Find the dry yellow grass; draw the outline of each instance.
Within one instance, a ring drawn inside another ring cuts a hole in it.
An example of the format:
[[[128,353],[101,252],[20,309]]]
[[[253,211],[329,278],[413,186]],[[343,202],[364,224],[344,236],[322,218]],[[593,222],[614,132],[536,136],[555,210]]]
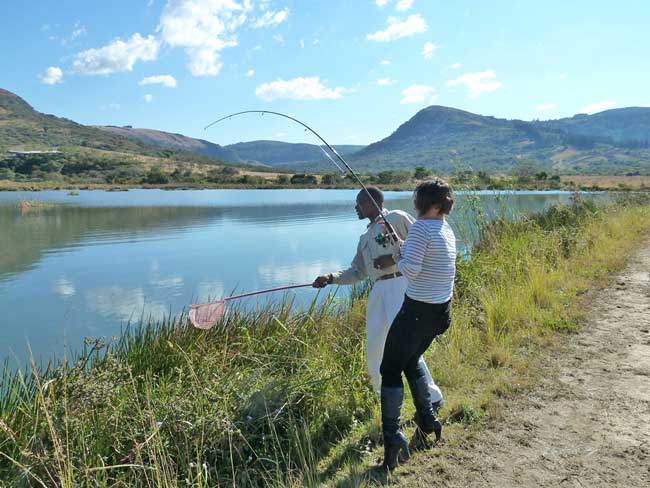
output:
[[[551,157],[551,160],[555,162],[560,162],[569,159],[577,154],[577,153],[576,149],[572,148],[568,148],[556,154]]]
[[[578,175],[574,176],[562,176],[560,181],[567,183],[572,183],[581,187],[585,186],[590,187],[595,187],[603,189],[614,189],[623,187],[640,189],[638,188],[650,187],[650,176],[613,176],[591,175]]]

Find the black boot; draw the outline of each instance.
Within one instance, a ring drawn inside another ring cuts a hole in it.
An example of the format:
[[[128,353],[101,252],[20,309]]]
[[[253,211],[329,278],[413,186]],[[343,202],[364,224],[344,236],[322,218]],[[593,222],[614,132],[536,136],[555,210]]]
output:
[[[403,434],[400,429],[400,417],[403,400],[403,387],[381,387],[381,395],[382,424],[384,443],[384,459],[382,467],[389,470],[394,469],[398,464],[398,460],[401,453],[404,459],[408,459],[410,455],[407,438]]]
[[[441,439],[442,425],[436,414],[438,409],[442,402],[432,402],[429,384],[433,381],[423,359],[421,359],[420,371],[425,374],[415,379],[409,377],[409,384],[416,409],[416,413],[414,419],[417,426],[416,433],[416,438],[417,444],[426,444],[426,439],[429,434],[434,433],[437,442]]]

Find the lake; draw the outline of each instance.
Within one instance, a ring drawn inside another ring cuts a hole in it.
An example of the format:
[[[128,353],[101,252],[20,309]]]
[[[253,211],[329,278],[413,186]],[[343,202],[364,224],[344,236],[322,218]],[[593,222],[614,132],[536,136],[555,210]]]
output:
[[[158,318],[178,313],[192,303],[220,298],[233,291],[247,291],[312,281],[316,275],[344,268],[354,255],[359,234],[364,230],[366,223],[358,220],[354,211],[355,190],[213,190],[191,191],[133,190],[126,192],[80,191],[78,196],[71,196],[65,191],[21,192],[0,192],[0,357],[26,361],[30,347],[38,361],[63,353],[64,345],[75,351],[86,337],[115,336],[126,324],[147,317]],[[518,192],[497,196],[490,192],[472,193],[491,214],[505,208],[510,216],[539,211],[554,204],[569,202],[569,192]],[[464,223],[470,220],[467,195],[457,194],[458,209],[451,221],[465,249],[471,244],[472,232]],[[385,207],[412,211],[411,193],[389,191]],[[25,198],[57,203],[54,208],[21,212],[16,204]],[[312,288],[295,291],[296,303],[308,303],[317,293]]]

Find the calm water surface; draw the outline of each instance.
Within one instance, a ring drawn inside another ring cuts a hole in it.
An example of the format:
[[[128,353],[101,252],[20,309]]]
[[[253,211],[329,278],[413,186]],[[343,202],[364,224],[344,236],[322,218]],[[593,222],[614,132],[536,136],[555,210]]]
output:
[[[28,356],[27,344],[41,361],[54,355],[61,356],[65,344],[76,350],[85,337],[115,336],[128,321],[137,322],[142,316],[156,318],[178,313],[189,304],[230,293],[312,281],[316,275],[345,267],[353,257],[358,237],[367,225],[357,219],[353,208],[356,191],[339,190],[220,190],[186,191],[136,190],[125,192],[81,191],[78,196],[70,196],[64,191],[0,193],[0,360],[9,357],[24,361]],[[569,202],[570,194],[525,192],[498,197],[486,192],[478,196],[490,213],[505,207],[511,216],[543,209],[553,204]],[[451,222],[465,247],[472,238],[467,226],[468,211],[457,211]],[[387,208],[412,211],[411,193],[387,193]],[[21,199],[37,199],[61,204],[42,211],[21,212],[16,205]],[[315,297],[312,288],[296,292],[296,301],[304,303]],[[458,195],[459,209],[467,207],[468,196]]]

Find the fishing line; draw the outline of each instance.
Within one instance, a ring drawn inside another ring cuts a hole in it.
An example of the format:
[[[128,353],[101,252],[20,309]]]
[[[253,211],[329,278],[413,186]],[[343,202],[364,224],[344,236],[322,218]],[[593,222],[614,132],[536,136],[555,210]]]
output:
[[[325,155],[338,169],[342,174],[345,174],[347,172],[342,168],[341,168],[337,162],[333,159],[325,149],[324,147],[320,146],[319,147],[321,150]]]
[[[383,213],[383,209],[377,202],[370,193],[367,188],[358,175],[351,167],[345,159],[317,132],[308,125],[294,117],[278,112],[263,110],[248,110],[231,114],[221,118],[207,125],[204,129],[205,130],[225,120],[231,119],[234,117],[246,114],[260,114],[263,116],[266,114],[273,115],[288,119],[300,125],[317,137],[348,171],[360,186],[378,211],[380,217],[388,232],[389,237],[393,242],[397,242],[397,235],[391,225],[386,219]],[[328,158],[342,171],[342,169],[328,154]]]

